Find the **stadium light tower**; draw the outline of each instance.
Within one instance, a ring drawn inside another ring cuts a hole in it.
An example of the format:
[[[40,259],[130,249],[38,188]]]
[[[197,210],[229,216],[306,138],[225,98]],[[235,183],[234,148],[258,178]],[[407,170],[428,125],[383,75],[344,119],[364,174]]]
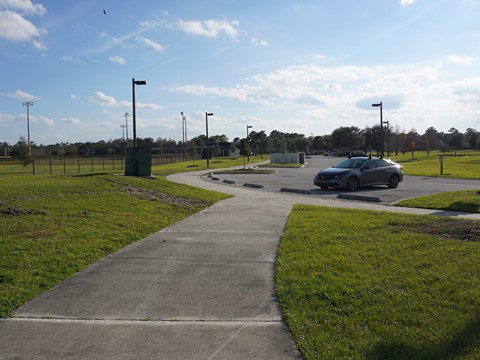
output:
[[[23,101],[23,106],[26,106],[27,110],[27,135],[28,149],[29,157],[31,157],[31,149],[30,134],[29,115],[29,107],[34,105],[33,102],[29,101],[25,101],[24,103]]]

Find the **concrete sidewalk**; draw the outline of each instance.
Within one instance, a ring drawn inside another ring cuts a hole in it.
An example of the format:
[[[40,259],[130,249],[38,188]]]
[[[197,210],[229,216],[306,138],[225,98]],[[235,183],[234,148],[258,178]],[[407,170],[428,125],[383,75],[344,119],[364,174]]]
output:
[[[279,312],[274,285],[274,264],[277,248],[292,204],[277,199],[273,195],[248,192],[243,195],[228,199],[146,238],[96,263],[31,301],[16,312],[14,318],[0,321],[0,359],[261,359],[296,359],[300,357]],[[189,182],[180,175],[176,180]]]

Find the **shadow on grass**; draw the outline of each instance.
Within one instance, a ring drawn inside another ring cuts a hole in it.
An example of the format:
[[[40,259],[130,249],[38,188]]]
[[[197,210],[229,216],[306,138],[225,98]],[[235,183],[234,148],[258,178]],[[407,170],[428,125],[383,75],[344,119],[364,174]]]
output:
[[[440,345],[436,348],[428,349],[416,348],[410,345],[401,342],[383,343],[379,344],[365,357],[370,360],[402,360],[406,359],[431,360],[451,360],[456,359],[460,356],[468,356],[472,345],[480,343],[480,319],[479,317],[468,323],[458,332],[454,335],[450,342]]]

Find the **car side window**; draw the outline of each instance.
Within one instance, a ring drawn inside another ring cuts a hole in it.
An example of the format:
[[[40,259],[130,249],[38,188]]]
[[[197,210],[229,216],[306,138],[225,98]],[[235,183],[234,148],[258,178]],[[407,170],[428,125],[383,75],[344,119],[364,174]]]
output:
[[[377,160],[376,161],[376,167],[385,167],[389,165],[387,161],[383,159],[379,159]]]
[[[373,160],[369,160],[365,162],[363,166],[364,167],[370,168],[371,169],[375,168],[375,161]]]

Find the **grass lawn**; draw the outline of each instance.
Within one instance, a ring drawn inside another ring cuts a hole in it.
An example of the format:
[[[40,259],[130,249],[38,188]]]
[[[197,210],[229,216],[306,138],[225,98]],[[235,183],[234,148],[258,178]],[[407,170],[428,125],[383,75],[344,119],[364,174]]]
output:
[[[292,211],[279,251],[277,266],[277,288],[282,312],[304,359],[480,359],[480,222],[429,216],[416,216],[390,213],[328,208],[298,205]]]
[[[439,156],[440,152],[436,151],[431,151],[429,156],[425,151],[414,152],[413,159],[411,153],[400,154],[397,156],[394,154],[389,155],[391,159],[402,164],[404,168],[404,174],[409,175],[461,178],[470,179],[480,179],[480,154],[476,151],[463,151],[456,154],[449,152],[445,153],[443,167],[443,175],[440,175],[440,169]]]
[[[396,203],[396,206],[406,207],[421,208],[444,210],[464,212],[475,213],[480,213],[480,191],[476,190],[461,190],[418,197],[416,198],[404,200]]]
[[[215,202],[229,196],[170,182],[161,177],[153,180],[104,174],[92,176],[2,176],[0,184],[0,317],[7,317],[16,308],[68,277],[107,255],[197,212]]]
[[[180,172],[197,171],[207,171],[224,168],[233,167],[244,167],[244,158],[214,158],[209,161],[211,167],[207,168],[206,160],[199,160],[175,163],[155,166],[152,166],[152,174],[157,175],[164,176]],[[270,156],[268,155],[263,155],[263,157],[259,156],[250,156],[250,162],[246,162],[246,166],[251,166],[256,164],[256,163],[269,160]]]

